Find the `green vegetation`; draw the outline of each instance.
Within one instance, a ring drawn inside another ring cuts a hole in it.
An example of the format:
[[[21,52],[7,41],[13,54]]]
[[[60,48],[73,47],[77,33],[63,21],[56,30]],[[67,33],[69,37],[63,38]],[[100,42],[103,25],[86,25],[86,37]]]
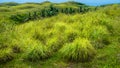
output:
[[[118,4],[106,5],[97,7],[89,6],[86,5],[81,3],[73,2],[57,3],[53,3],[46,1],[47,2],[39,3],[27,3],[21,4],[15,3],[9,2],[11,3],[4,3],[0,4],[0,68],[7,68],[11,67],[16,68],[30,68],[28,67],[35,68],[40,68],[38,67],[47,68],[64,68],[68,67],[73,68],[119,68],[120,66],[119,64],[120,60],[120,28],[119,26],[120,22],[120,5]]]
[[[63,57],[70,60],[74,61],[78,61],[78,62],[82,61],[82,62],[90,60],[94,57],[95,53],[95,49],[93,47],[90,43],[89,40],[85,39],[77,38],[79,39],[76,39],[73,43],[67,44],[59,51],[61,52]]]
[[[30,53],[24,54],[28,56],[25,58],[31,61],[36,61],[40,59],[42,60],[49,57],[50,56],[50,52],[47,48],[47,47],[40,44],[35,44],[37,45],[32,48],[28,50],[30,51],[27,51]]]
[[[5,49],[0,49],[1,54],[0,55],[0,63],[4,63],[9,61],[13,59],[14,56],[12,50],[7,48],[8,49],[3,48]]]

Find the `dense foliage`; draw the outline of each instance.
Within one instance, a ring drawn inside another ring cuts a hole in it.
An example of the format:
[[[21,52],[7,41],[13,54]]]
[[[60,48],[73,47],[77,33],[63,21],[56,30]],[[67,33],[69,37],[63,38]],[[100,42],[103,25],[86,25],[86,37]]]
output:
[[[0,9],[1,12],[11,12],[11,14],[9,16],[10,19],[18,23],[22,23],[27,21],[30,20],[39,19],[37,18],[41,19],[40,18],[50,17],[56,15],[60,13],[71,14],[80,13],[84,13],[90,11],[95,10],[95,7],[90,7],[85,5],[81,3],[73,2],[67,2],[59,4],[55,4],[50,2],[46,2],[38,4],[36,3],[29,3],[21,4],[17,5],[17,3],[11,2],[9,3],[2,3]],[[23,12],[19,10],[24,10],[27,12]],[[12,12],[14,9],[14,13]],[[70,5],[72,4],[73,6]],[[3,6],[6,5],[8,6]]]

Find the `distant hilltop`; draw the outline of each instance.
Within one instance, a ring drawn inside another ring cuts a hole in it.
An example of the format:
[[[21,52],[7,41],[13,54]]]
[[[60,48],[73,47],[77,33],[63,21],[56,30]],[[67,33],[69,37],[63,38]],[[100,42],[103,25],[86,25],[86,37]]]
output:
[[[9,6],[15,6],[21,4],[48,4],[46,3],[53,4],[67,4],[71,5],[69,4],[74,5],[88,5],[80,2],[71,1],[58,3],[54,3],[49,1],[45,1],[43,2],[38,3],[40,2],[36,3],[38,2],[27,2],[23,3],[11,2],[6,2],[0,3],[0,7],[1,5],[6,6],[4,5]],[[97,5],[99,6],[103,6],[110,5],[112,4],[107,4],[103,5]],[[120,4],[120,3],[116,3],[119,4]],[[89,6],[91,6],[90,4]]]

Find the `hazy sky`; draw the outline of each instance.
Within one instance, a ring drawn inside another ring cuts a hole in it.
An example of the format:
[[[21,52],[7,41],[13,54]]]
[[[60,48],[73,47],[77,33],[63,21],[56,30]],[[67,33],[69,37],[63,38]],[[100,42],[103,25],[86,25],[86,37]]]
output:
[[[116,3],[120,3],[120,0],[73,0],[75,1],[84,3],[88,5],[98,5],[107,4]],[[16,2],[20,3],[29,2],[42,2],[46,0],[0,0],[0,3],[5,2]],[[49,0],[47,1],[56,2],[64,2],[69,0]]]

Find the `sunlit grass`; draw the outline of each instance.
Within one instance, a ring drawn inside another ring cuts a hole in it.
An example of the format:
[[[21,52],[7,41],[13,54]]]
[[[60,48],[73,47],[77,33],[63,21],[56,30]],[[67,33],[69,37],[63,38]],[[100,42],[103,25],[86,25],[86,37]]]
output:
[[[63,46],[64,47],[60,49],[60,52],[61,54],[64,59],[68,59],[68,60],[80,62],[80,61],[83,62],[91,60],[94,56],[95,57],[96,52],[94,48],[90,42],[89,40],[80,38],[76,38],[78,39],[75,39],[72,43],[66,44]]]
[[[77,14],[79,13],[69,14],[65,14],[59,13],[58,15],[50,17],[42,18],[32,19],[26,22],[20,22],[20,24],[15,24],[19,22],[12,21],[8,16],[14,13],[28,13],[27,11],[33,12],[32,11],[42,7],[46,6],[51,4],[49,3],[42,4],[25,4],[14,6],[10,6],[8,10],[7,7],[0,7],[0,19],[1,17],[0,24],[0,63],[2,63],[9,62],[5,64],[9,64],[15,66],[11,63],[17,64],[14,62],[22,63],[26,67],[33,63],[37,65],[41,64],[40,65],[47,65],[51,64],[57,66],[57,63],[63,63],[63,65],[66,65],[70,63],[74,63],[72,61],[79,63],[80,63],[80,66],[88,65],[104,68],[109,68],[109,64],[113,67],[119,67],[118,63],[117,58],[114,57],[119,54],[119,49],[118,45],[120,44],[120,39],[119,35],[120,30],[119,25],[120,22],[119,17],[120,17],[119,10],[119,5],[114,5],[103,7],[99,7],[99,10],[86,12],[87,13],[83,13]],[[63,8],[63,7],[67,5],[63,3],[64,4],[56,4],[55,7]],[[76,8],[76,5],[73,6],[71,5],[72,8]],[[69,63],[64,62],[66,59]],[[22,14],[23,18],[26,15]],[[103,59],[108,59],[104,62]],[[115,61],[112,62],[113,58]],[[111,54],[112,55],[114,56],[112,58]],[[0,67],[5,66],[1,65]],[[11,10],[15,10],[14,12]],[[81,62],[85,62],[85,64],[83,63]],[[34,65],[30,65],[33,66],[34,68]],[[48,64],[44,64],[47,63],[49,63]],[[118,50],[118,51],[114,51],[117,50]],[[19,63],[18,66],[20,65]],[[103,65],[98,65],[101,64]]]

